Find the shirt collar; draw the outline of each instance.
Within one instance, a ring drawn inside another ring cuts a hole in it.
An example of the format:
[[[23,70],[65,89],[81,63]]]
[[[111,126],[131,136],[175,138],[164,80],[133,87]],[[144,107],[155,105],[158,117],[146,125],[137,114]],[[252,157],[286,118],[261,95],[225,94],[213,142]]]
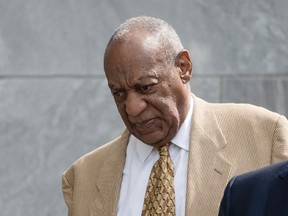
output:
[[[189,151],[190,138],[190,134],[192,123],[192,118],[194,102],[192,95],[190,98],[190,107],[187,115],[184,121],[176,135],[171,141],[174,144],[181,148],[187,150],[185,151]]]
[[[192,95],[190,98],[190,105],[188,113],[184,121],[176,135],[171,141],[173,144],[187,151],[189,151],[190,138],[190,134],[192,123],[192,118],[194,102]],[[145,161],[151,153],[154,147],[146,144],[141,141],[132,135],[131,134],[131,139],[133,139],[134,140],[137,153],[138,154],[141,161]]]

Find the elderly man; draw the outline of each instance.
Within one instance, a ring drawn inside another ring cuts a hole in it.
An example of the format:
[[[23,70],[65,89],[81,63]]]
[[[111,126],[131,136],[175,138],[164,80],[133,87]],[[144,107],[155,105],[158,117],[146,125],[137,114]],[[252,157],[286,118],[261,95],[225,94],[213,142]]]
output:
[[[288,126],[287,119],[283,116],[252,105],[220,104],[210,104],[198,98],[190,92],[189,84],[192,74],[192,62],[188,51],[184,49],[176,32],[169,24],[162,20],[150,17],[136,17],[125,22],[114,32],[106,48],[104,59],[104,67],[108,84],[119,112],[127,128],[121,136],[77,160],[63,175],[63,191],[65,200],[69,210],[69,216],[116,215],[185,215],[208,216],[217,215],[220,201],[225,187],[229,179],[234,175],[283,160],[288,158]]]

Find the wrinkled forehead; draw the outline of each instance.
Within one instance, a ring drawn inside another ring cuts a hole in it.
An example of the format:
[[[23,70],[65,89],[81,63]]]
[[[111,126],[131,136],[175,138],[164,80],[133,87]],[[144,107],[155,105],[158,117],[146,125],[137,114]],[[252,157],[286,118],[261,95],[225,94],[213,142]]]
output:
[[[136,34],[134,35],[130,35],[126,37],[122,37],[110,43],[106,50],[104,60],[104,68],[106,73],[110,67],[108,66],[115,65],[113,66],[126,64],[127,65],[138,64],[142,64],[146,65],[148,62],[152,63],[156,63],[161,59],[161,55],[160,46],[158,42],[154,37],[147,34]]]

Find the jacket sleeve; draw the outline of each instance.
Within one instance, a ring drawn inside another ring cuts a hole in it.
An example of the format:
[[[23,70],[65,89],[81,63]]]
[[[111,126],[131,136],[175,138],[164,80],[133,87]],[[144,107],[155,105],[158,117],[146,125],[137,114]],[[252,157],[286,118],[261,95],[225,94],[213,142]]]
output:
[[[272,147],[272,154],[271,163],[274,163],[285,160],[288,160],[288,123],[287,119],[283,116],[279,116],[278,120],[275,125],[275,129],[274,131]]]
[[[63,175],[62,176],[62,190],[64,198],[65,201],[68,208],[68,216],[72,216],[73,197],[73,188],[71,184],[68,180],[68,171],[65,171]]]

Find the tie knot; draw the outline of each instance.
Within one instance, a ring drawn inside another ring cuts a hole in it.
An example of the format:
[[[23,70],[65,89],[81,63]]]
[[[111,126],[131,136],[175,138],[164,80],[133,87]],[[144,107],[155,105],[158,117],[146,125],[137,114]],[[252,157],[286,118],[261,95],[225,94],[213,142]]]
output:
[[[163,146],[158,149],[160,156],[160,157],[163,156],[168,156],[169,154],[169,143]]]

